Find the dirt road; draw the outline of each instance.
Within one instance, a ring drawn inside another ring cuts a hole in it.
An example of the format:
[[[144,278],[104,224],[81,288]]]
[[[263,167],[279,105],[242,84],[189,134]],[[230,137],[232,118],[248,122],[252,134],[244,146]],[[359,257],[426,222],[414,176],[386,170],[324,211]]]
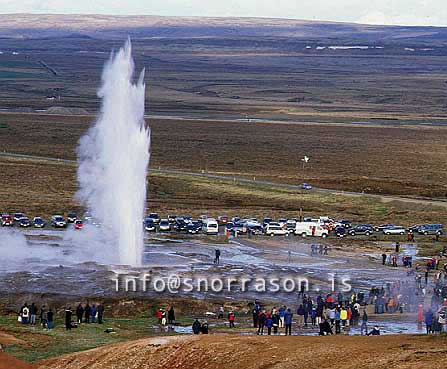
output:
[[[383,202],[392,202],[394,201],[415,204],[421,204],[435,206],[447,207],[447,201],[413,197],[407,197],[373,194],[360,192],[346,191],[333,189],[313,187],[311,191],[331,194],[358,197],[366,197],[379,200]],[[170,174],[185,175],[197,177],[202,177],[212,179],[232,181],[263,186],[270,186],[297,190],[301,190],[301,185],[297,185],[267,181],[238,177],[233,177],[203,172],[199,173],[179,170],[160,169],[150,168],[150,172]],[[43,161],[52,161],[69,164],[73,165],[77,163],[75,160],[61,159],[52,157],[47,157],[12,153],[8,152],[0,152],[0,156],[19,158]]]

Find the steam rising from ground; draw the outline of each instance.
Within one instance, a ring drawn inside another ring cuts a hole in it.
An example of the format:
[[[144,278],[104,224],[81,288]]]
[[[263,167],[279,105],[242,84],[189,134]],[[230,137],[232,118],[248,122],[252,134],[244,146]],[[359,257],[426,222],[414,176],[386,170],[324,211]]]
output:
[[[93,218],[102,225],[94,232],[90,232],[91,237],[81,241],[91,243],[91,247],[99,247],[103,255],[117,255],[116,262],[131,265],[140,265],[143,251],[143,233],[142,220],[144,216],[146,197],[146,179],[149,160],[150,137],[149,130],[145,125],[144,114],[145,86],[143,82],[144,69],[141,73],[137,83],[133,83],[134,64],[131,54],[131,45],[130,40],[116,54],[112,54],[110,60],[106,63],[102,76],[102,86],[97,94],[102,100],[101,111],[98,119],[81,140],[78,149],[79,164],[78,171],[79,190],[76,198],[89,210]]]

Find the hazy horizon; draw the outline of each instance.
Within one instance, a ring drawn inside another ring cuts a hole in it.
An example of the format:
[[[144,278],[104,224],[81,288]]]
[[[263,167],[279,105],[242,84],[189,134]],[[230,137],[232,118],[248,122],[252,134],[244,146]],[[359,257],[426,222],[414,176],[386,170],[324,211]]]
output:
[[[99,0],[94,2],[83,0],[79,0],[75,3],[62,0],[24,0],[19,2],[10,0],[0,0],[0,14],[34,14],[79,15],[141,16],[206,17],[271,18],[310,21],[354,23],[377,25],[432,26],[440,27],[447,26],[447,9],[444,5],[442,0],[396,0],[392,1],[384,0],[334,0],[330,2],[323,0],[315,0],[311,2],[301,2],[294,0],[279,0],[275,3],[252,0],[231,0],[224,2],[217,0],[162,0],[154,0],[149,3],[138,0],[129,0],[124,3],[118,0],[107,1]]]

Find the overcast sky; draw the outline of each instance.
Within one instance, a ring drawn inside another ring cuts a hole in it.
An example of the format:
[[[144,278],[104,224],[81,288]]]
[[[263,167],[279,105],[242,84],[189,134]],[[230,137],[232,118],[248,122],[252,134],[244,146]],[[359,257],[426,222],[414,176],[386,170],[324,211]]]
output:
[[[419,25],[447,26],[447,0],[0,0],[0,13],[57,13],[134,15],[203,16],[278,17],[312,20],[323,20],[355,22],[378,24]]]

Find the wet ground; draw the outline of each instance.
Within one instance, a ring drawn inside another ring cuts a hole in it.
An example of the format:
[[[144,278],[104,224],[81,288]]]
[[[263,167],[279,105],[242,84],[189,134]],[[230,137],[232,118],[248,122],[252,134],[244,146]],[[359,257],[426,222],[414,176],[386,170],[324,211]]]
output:
[[[293,306],[298,302],[298,282],[293,290],[285,291],[286,285],[280,285],[280,291],[275,293],[267,285],[267,292],[260,291],[254,281],[262,277],[268,281],[275,277],[282,281],[290,279],[306,278],[309,282],[309,294],[314,297],[319,293],[325,294],[333,289],[335,294],[344,286],[341,281],[345,279],[356,290],[368,290],[373,286],[381,287],[389,283],[408,279],[408,283],[413,283],[402,268],[391,268],[373,260],[381,258],[379,253],[342,252],[329,248],[328,255],[311,255],[311,245],[314,240],[295,237],[232,239],[227,243],[214,243],[200,237],[180,239],[159,238],[155,237],[146,239],[144,254],[144,266],[140,268],[101,263],[101,254],[107,255],[107,249],[89,250],[88,246],[84,247],[73,246],[72,239],[63,232],[52,230],[34,230],[25,231],[26,247],[21,243],[15,246],[24,248],[20,258],[15,257],[2,261],[0,268],[0,290],[2,295],[40,293],[47,295],[72,296],[123,296],[135,298],[143,296],[179,296],[186,297],[252,301],[256,298]],[[148,274],[152,280],[163,278],[167,283],[169,274],[195,281],[201,277],[228,279],[251,278],[245,289],[238,283],[233,284],[229,290],[225,288],[221,291],[198,289],[187,291],[182,288],[161,293],[149,288],[143,290],[140,283],[142,274]],[[384,330],[389,333],[402,332],[415,333],[419,332],[416,322],[393,318],[389,320],[381,318],[380,323]],[[139,277],[135,290],[125,291],[123,282],[130,276]],[[418,252],[414,245],[402,245],[402,253],[414,255]],[[216,248],[221,251],[220,264],[215,266],[214,261]],[[357,328],[352,328],[348,334],[358,334]],[[118,278],[120,290],[116,292],[116,278]]]

